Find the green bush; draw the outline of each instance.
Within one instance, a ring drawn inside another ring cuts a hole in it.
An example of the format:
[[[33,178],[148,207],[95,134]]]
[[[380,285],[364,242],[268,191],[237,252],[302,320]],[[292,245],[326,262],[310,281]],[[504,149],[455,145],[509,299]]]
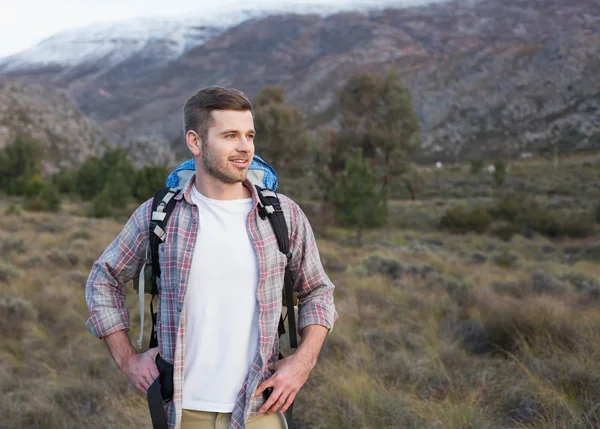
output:
[[[505,268],[510,268],[514,266],[519,259],[518,255],[514,254],[506,249],[501,253],[494,257],[494,262],[498,265]]]
[[[479,206],[472,208],[470,208],[465,205],[461,205],[448,209],[440,221],[440,228],[456,233],[465,233],[473,231],[478,233],[482,233],[486,231],[491,223],[492,219],[488,212],[485,208]]]
[[[40,191],[38,198],[44,203],[44,211],[57,212],[60,210],[61,201],[59,192],[57,188],[54,184],[49,182],[45,183]]]
[[[21,206],[16,204],[10,204],[6,209],[4,213],[6,215],[13,215],[20,216],[21,214]]]
[[[507,172],[505,163],[502,161],[496,161],[494,164],[495,169],[493,175],[494,180],[497,186],[500,186],[504,184],[506,180],[507,176]]]
[[[528,211],[525,212],[516,220],[525,227],[544,235],[552,238],[567,237],[585,237],[593,232],[594,222],[593,217],[586,213],[567,210],[553,211],[536,204],[531,206]]]
[[[35,175],[29,179],[25,186],[24,191],[24,196],[28,199],[32,199],[36,198],[39,194],[44,185],[44,183],[40,175]]]
[[[102,161],[96,157],[89,157],[84,163],[78,171],[76,177],[76,190],[84,200],[90,200],[92,199],[101,192],[105,185],[106,179],[106,172]]]
[[[23,203],[23,208],[28,211],[39,212],[45,211],[45,203],[40,199],[36,197],[36,198],[26,200],[24,204]]]
[[[471,168],[470,172],[472,175],[476,175],[480,173],[483,170],[484,164],[483,160],[472,160],[471,163]]]
[[[168,175],[168,170],[162,166],[154,165],[147,165],[136,172],[135,183],[133,189],[133,195],[137,201],[142,202],[152,198],[157,190],[165,186],[165,182]]]
[[[57,188],[53,183],[48,182],[42,184],[37,193],[33,193],[33,189],[37,189],[37,184],[31,187],[27,192],[27,197],[24,206],[26,210],[33,211],[43,211],[58,212],[60,209],[60,195]]]
[[[332,194],[332,200],[336,207],[335,218],[341,225],[354,228],[357,233],[357,241],[360,246],[361,232],[366,228],[383,226],[387,219],[387,195],[378,183],[378,179],[372,170],[368,160],[364,158],[359,150],[354,157],[349,159],[344,170],[339,174],[337,183]]]
[[[102,218],[111,216],[112,212],[112,208],[111,201],[109,195],[108,189],[106,187],[93,199],[92,204],[92,216]]]
[[[532,202],[527,200],[527,198],[523,196],[519,196],[515,194],[506,194],[495,205],[491,207],[489,211],[493,218],[497,220],[502,220],[510,222],[515,222],[517,218],[527,211]]]
[[[64,194],[74,194],[77,189],[77,171],[67,170],[62,170],[53,176],[52,181],[58,189],[59,193]]]
[[[22,195],[30,178],[38,174],[41,170],[41,160],[43,156],[43,147],[36,141],[25,138],[21,136],[17,136],[14,141],[3,148],[0,152],[0,189],[14,195]]]
[[[598,202],[597,206],[596,204],[595,212],[594,214],[596,223],[600,224],[600,202]]]

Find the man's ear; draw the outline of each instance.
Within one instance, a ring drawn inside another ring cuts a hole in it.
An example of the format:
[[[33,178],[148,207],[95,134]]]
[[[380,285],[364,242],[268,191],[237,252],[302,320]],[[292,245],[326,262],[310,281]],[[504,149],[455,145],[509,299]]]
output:
[[[200,156],[201,152],[201,140],[199,136],[195,131],[191,130],[186,133],[186,141],[188,148],[191,152],[194,157]]]

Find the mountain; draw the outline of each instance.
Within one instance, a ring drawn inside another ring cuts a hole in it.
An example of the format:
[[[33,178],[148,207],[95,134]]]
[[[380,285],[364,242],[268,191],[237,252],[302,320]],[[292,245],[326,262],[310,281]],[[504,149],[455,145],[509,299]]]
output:
[[[216,30],[196,44],[190,42],[163,62],[144,61],[137,54],[98,73],[85,72],[91,63],[66,66],[51,74],[40,65],[18,69],[20,78],[59,85],[73,94],[84,113],[100,124],[114,140],[129,147],[141,157],[151,159],[175,141],[184,155],[185,149],[181,139],[181,106],[198,87],[214,84],[237,87],[252,97],[266,84],[280,84],[285,87],[288,101],[301,107],[313,126],[336,123],[334,107],[336,95],[350,75],[363,71],[381,72],[393,66],[403,73],[410,88],[423,131],[423,159],[459,159],[534,151],[557,145],[563,150],[600,148],[600,4],[594,0],[457,0],[416,7],[305,14],[294,13],[258,15],[222,30]]]
[[[46,173],[52,173],[62,168],[70,168],[78,166],[89,156],[101,154],[105,148],[104,137],[100,128],[89,120],[80,112],[74,99],[64,91],[45,87],[39,84],[27,84],[19,80],[14,80],[0,77],[0,149],[13,141],[18,134],[40,141],[44,149],[43,168]]]

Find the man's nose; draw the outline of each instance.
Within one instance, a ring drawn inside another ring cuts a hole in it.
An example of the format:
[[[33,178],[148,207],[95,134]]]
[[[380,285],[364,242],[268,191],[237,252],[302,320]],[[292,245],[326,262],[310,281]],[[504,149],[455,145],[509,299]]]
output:
[[[237,150],[241,152],[249,152],[251,149],[253,144],[251,140],[244,136],[242,136],[238,141]]]

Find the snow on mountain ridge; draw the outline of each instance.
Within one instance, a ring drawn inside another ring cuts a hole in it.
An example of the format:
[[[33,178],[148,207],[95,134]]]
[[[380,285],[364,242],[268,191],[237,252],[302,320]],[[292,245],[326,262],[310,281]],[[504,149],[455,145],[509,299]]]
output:
[[[5,58],[0,58],[0,73],[8,73],[43,67],[74,67],[82,64],[99,63],[103,69],[112,67],[136,55],[152,57],[154,61],[167,62],[174,60],[190,49],[199,46],[229,28],[249,19],[280,13],[319,14],[324,16],[343,11],[364,11],[392,6],[397,7],[405,7],[417,3],[422,4],[425,0],[397,0],[377,1],[367,0],[349,1],[323,0],[323,3],[315,4],[297,3],[284,6],[277,2],[266,3],[260,7],[240,9],[233,5],[226,5],[194,14],[181,15],[168,18],[140,18],[128,20],[93,24],[89,26],[66,30],[46,39],[29,49]]]

